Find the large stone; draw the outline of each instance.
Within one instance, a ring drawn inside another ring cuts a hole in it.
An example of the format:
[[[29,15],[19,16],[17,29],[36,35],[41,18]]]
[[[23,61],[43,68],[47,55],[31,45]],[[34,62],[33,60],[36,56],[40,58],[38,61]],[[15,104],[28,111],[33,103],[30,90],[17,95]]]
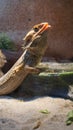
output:
[[[34,75],[32,74],[31,76],[31,74],[26,77],[26,78],[17,90],[10,94],[13,96],[17,96],[15,97],[19,96],[23,97],[27,96],[25,97],[34,96],[45,96],[45,95],[57,97],[67,98],[73,100],[73,63],[63,63],[65,64],[61,63],[62,64],[54,63],[42,63],[37,67],[41,68],[40,73],[38,75]]]

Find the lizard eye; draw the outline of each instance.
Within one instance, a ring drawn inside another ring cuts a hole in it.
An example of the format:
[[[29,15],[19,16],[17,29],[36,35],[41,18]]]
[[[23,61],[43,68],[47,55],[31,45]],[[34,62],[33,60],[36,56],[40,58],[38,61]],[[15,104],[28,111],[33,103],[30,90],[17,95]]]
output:
[[[40,31],[39,30],[39,28],[35,27],[34,30],[36,32]]]

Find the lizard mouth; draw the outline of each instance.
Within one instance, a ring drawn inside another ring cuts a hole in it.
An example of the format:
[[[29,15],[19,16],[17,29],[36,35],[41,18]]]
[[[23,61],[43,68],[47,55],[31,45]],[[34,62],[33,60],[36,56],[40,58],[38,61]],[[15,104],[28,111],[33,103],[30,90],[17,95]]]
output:
[[[46,22],[41,24],[42,28],[40,29],[38,33],[41,33],[48,29],[48,28],[52,26],[50,25]]]
[[[34,33],[34,37],[41,34],[49,28],[52,26],[47,23],[49,22],[43,22],[45,23],[41,23],[41,28],[35,35]]]

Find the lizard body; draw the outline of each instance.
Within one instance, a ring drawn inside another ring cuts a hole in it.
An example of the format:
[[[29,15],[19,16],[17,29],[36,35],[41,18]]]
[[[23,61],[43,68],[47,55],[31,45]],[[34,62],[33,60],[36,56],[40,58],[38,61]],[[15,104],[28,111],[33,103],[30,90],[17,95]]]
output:
[[[24,39],[26,44],[25,47],[23,54],[21,56],[8,72],[1,77],[0,80],[0,95],[7,94],[13,91],[17,88],[19,87],[19,86],[29,73],[30,73],[34,70],[31,68],[34,68],[40,61],[47,47],[47,30],[50,26],[46,21],[45,23],[41,23],[33,27],[25,37]]]

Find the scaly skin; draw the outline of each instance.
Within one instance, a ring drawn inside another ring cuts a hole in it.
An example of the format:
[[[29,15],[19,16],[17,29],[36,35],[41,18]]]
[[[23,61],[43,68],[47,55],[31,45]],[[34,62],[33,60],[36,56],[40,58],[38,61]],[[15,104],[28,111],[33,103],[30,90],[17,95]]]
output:
[[[20,58],[18,60],[13,66],[5,75],[0,78],[0,95],[7,94],[13,91],[17,88],[19,87],[19,86],[29,73],[35,72],[34,71],[35,69],[34,68],[41,60],[42,57],[48,45],[47,44],[47,30],[50,26],[49,24],[45,22],[46,23],[41,23],[37,25],[34,26],[25,37],[24,39],[25,41],[25,46],[24,51]]]

